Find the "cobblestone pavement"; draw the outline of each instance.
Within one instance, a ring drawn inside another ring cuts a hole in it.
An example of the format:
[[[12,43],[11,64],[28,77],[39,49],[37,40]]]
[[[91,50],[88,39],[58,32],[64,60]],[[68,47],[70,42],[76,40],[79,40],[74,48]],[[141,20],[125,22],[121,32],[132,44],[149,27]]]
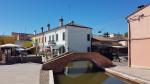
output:
[[[39,78],[40,74],[41,64],[31,63],[23,63],[25,64],[21,64],[5,65],[0,65],[0,84],[39,84],[39,80],[40,76]]]

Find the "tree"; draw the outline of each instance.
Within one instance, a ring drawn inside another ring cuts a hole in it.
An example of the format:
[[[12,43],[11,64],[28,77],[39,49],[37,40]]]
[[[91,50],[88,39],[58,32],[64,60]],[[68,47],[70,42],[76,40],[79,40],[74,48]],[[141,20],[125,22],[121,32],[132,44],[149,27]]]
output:
[[[0,45],[11,43],[15,43],[16,39],[15,37],[9,36],[0,36]]]
[[[98,33],[102,33],[102,31],[98,31]]]
[[[108,32],[104,32],[103,37],[109,37],[109,33]]]
[[[124,32],[124,37],[128,37],[128,32],[126,32],[125,34]]]
[[[24,42],[23,43],[23,47],[28,48],[33,46],[33,45],[31,41],[26,41]]]

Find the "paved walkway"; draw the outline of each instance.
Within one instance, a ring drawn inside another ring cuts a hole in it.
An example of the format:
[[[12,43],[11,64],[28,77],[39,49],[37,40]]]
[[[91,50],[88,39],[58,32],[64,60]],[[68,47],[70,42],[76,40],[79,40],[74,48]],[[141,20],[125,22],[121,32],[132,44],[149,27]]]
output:
[[[49,71],[48,70],[44,71],[46,70],[41,70],[40,73],[40,84],[49,84]]]
[[[142,84],[140,83],[145,84],[150,84],[150,70],[146,69],[132,68],[129,67],[124,65],[125,64],[122,64],[118,63],[120,64],[116,66],[111,68],[106,68],[106,71],[111,73],[125,78],[139,83]]]
[[[5,65],[0,65],[0,84],[39,84],[39,80],[40,76],[39,78],[40,74],[41,64],[29,63],[23,63],[25,64],[21,64]]]

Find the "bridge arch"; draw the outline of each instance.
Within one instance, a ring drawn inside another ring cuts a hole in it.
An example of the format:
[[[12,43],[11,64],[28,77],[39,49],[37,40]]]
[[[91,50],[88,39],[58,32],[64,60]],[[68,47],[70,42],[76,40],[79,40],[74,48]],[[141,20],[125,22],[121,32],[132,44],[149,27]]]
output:
[[[42,69],[45,70],[53,70],[54,74],[56,72],[61,72],[65,69],[63,68],[66,67],[69,62],[76,60],[87,60],[93,62],[95,65],[96,63],[96,66],[100,68],[111,67],[113,65],[111,61],[112,60],[110,60],[107,58],[98,53],[94,52],[91,52],[87,53],[69,53],[62,56],[58,58],[51,60],[48,62],[43,64]]]

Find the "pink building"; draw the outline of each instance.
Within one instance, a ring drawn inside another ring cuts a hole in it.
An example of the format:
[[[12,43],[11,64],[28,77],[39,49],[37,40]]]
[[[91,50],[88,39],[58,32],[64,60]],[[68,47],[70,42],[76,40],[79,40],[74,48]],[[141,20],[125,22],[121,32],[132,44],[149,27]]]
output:
[[[150,5],[141,5],[143,6],[139,6],[137,11],[134,12],[127,17],[128,25],[128,30],[129,34],[128,39],[128,43],[129,47],[128,48],[129,52],[128,57],[129,55],[129,66],[133,67],[144,68],[150,69]]]

